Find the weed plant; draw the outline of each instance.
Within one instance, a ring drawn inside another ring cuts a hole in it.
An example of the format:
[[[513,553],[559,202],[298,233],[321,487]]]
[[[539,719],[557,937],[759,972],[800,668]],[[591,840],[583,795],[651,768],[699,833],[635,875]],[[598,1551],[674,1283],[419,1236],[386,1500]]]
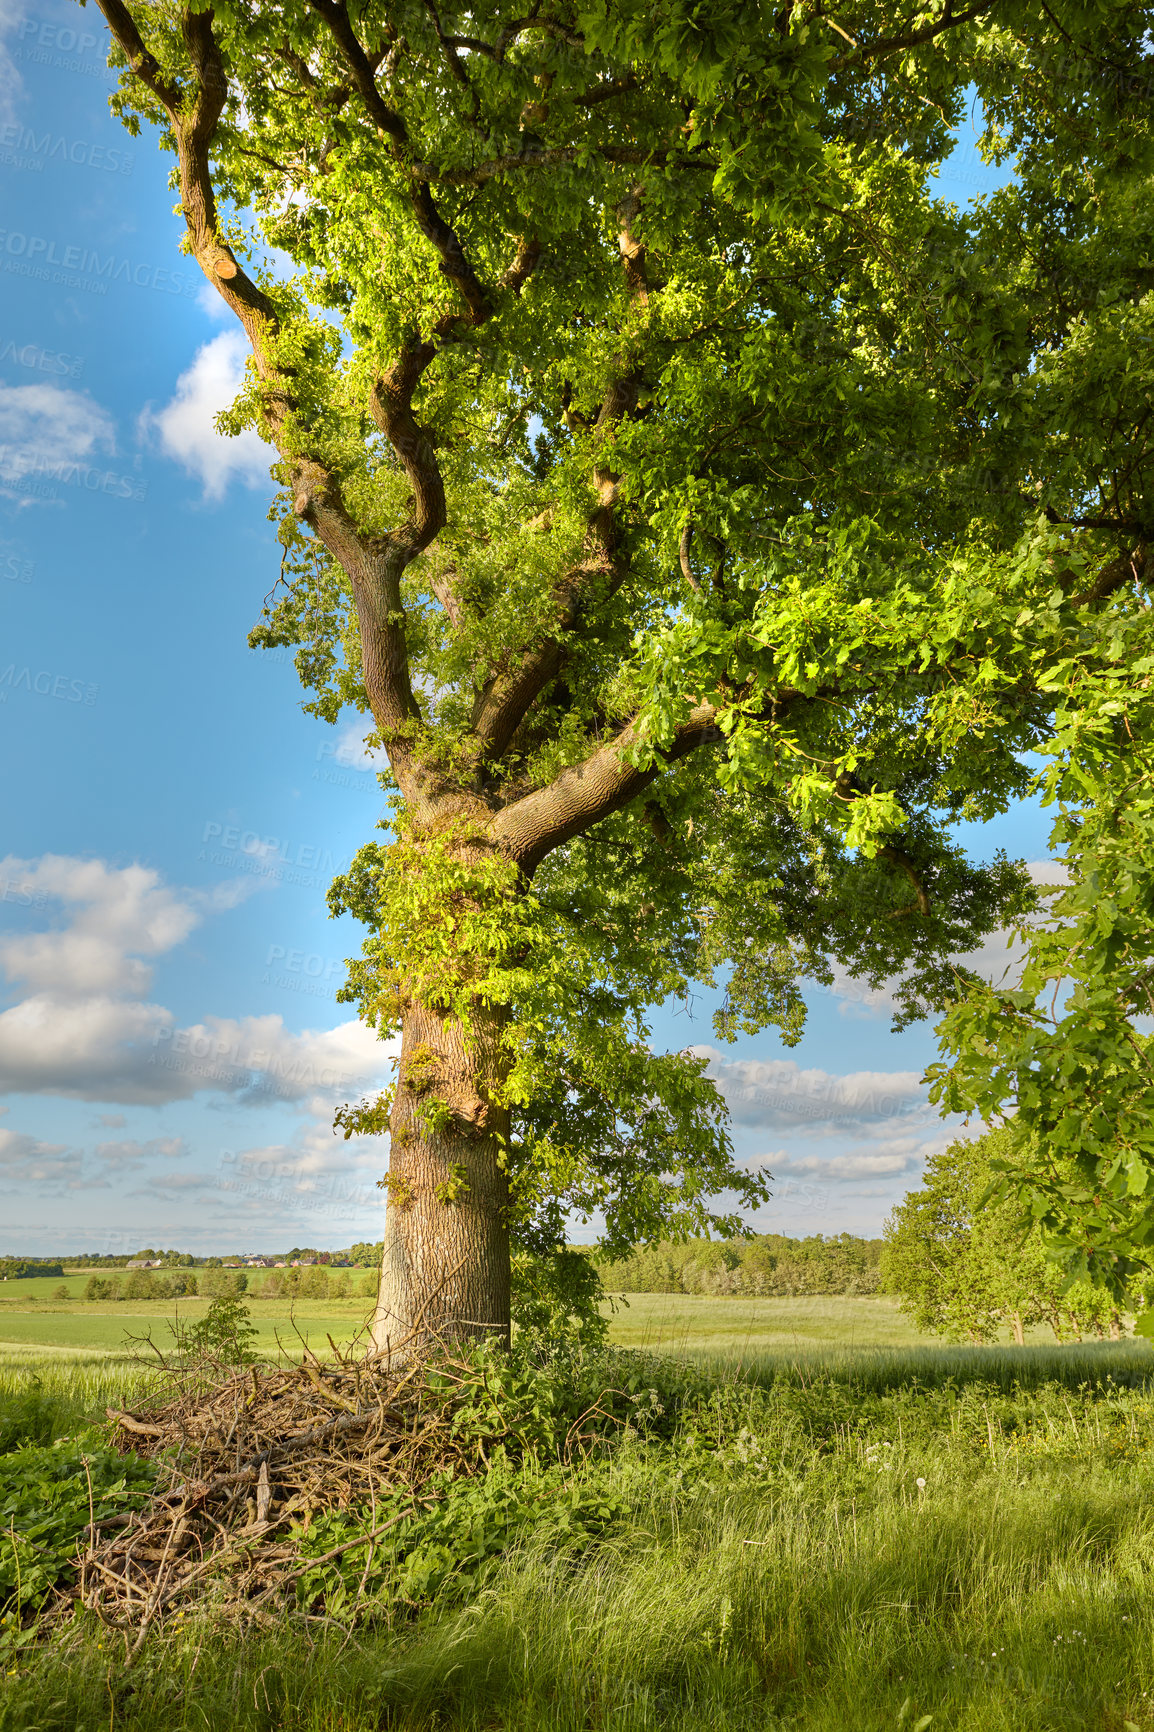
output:
[[[630,1422],[563,1480],[541,1462],[518,1473],[496,1460],[469,1548],[458,1531],[446,1532],[447,1565],[433,1582],[388,1595],[369,1573],[361,1592],[378,1613],[352,1632],[330,1620],[322,1594],[304,1615],[243,1636],[220,1626],[207,1608],[152,1638],[128,1674],[117,1641],[95,1624],[77,1619],[46,1645],[9,1655],[0,1732],[183,1732],[194,1727],[231,1732],[505,1729],[509,1732],[648,1732],[652,1728],[972,1732],[1154,1732],[1154,1385],[1145,1381],[1137,1343],[1084,1351],[988,1350],[1013,1376],[966,1349],[942,1352],[937,1373],[920,1353],[907,1354],[904,1381],[894,1356],[857,1355],[821,1365],[813,1354],[752,1366],[611,1354],[553,1374],[579,1400],[607,1376],[625,1393]]]

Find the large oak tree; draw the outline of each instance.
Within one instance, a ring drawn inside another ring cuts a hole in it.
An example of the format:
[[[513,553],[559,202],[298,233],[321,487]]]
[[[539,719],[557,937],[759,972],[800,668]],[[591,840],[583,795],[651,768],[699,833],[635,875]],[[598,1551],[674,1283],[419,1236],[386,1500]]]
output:
[[[1124,327],[1149,286],[1128,95],[1108,71],[1141,59],[1146,14],[1121,4],[936,4],[635,0],[297,0],[205,6],[101,0],[123,76],[114,103],[130,124],[160,127],[194,258],[249,337],[252,365],[228,427],[255,426],[275,447],[284,578],[254,640],[293,645],[314,712],[364,711],[392,769],[390,832],[362,850],[331,896],[369,928],[347,992],[381,1034],[403,1036],[395,1090],[343,1113],[344,1128],[391,1132],[377,1345],[428,1332],[508,1332],[510,1235],[544,1250],[560,1242],[567,1210],[603,1211],[611,1243],[707,1226],[719,1190],[757,1202],[765,1179],[733,1166],[723,1106],[698,1057],[650,1050],[645,1008],[703,982],[724,987],[716,1028],[801,1030],[805,977],[898,978],[899,1021],[941,1006],[966,982],[949,960],[1033,904],[1025,872],[1003,858],[974,866],[955,833],[1022,795],[1054,723],[1046,673],[1145,583],[1146,453],[1132,394],[1103,418],[1091,399],[1118,358],[1102,335],[1103,290]],[[1017,165],[1004,191],[959,210],[933,178],[980,97],[988,151]]]

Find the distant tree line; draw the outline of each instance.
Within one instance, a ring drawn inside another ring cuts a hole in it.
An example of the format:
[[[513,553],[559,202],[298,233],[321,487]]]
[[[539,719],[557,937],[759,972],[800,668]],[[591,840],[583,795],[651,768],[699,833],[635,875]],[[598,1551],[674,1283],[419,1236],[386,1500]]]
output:
[[[1020,1344],[1027,1328],[1046,1325],[1060,1342],[1089,1336],[1119,1338],[1124,1328],[1123,1310],[1143,1310],[1151,1298],[1150,1275],[1133,1284],[1121,1301],[1103,1287],[1070,1277],[1060,1264],[1047,1257],[1038,1228],[1013,1194],[999,1200],[996,1187],[1013,1172],[1014,1144],[1008,1130],[998,1130],[972,1141],[958,1140],[928,1161],[922,1186],[895,1208],[885,1226],[881,1270],[886,1288],[899,1296],[901,1307],[919,1327],[955,1341],[989,1342],[1007,1328]]]
[[[789,1297],[803,1295],[873,1295],[880,1291],[880,1260],[883,1242],[845,1233],[828,1237],[819,1234],[799,1239],[772,1233],[729,1240],[689,1239],[682,1242],[658,1242],[638,1248],[627,1257],[599,1264],[603,1285],[608,1292],[677,1293],[717,1296]]]
[[[162,1275],[151,1269],[137,1269],[105,1276],[91,1275],[85,1286],[84,1299],[91,1301],[162,1299],[197,1295],[198,1291],[198,1277],[179,1268],[170,1276]]]
[[[305,1299],[335,1299],[358,1295],[374,1295],[378,1281],[375,1275],[360,1276],[354,1285],[354,1272],[344,1268],[332,1269],[319,1264],[312,1267],[274,1269],[265,1271],[250,1284],[250,1297],[258,1299],[300,1298]]]
[[[0,1259],[0,1279],[16,1279],[49,1276],[59,1276],[63,1274],[63,1268],[61,1262],[47,1259],[4,1257]]]

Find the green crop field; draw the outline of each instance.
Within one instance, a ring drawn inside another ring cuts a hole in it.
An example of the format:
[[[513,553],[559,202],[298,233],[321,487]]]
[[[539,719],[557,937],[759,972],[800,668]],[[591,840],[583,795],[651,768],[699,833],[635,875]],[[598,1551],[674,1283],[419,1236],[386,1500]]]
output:
[[[612,1315],[611,1338],[621,1345],[669,1353],[742,1352],[804,1345],[833,1345],[908,1346],[934,1339],[922,1335],[901,1315],[896,1301],[887,1298],[825,1297],[770,1298],[711,1298],[680,1294],[627,1294]]]
[[[609,1338],[616,1345],[695,1359],[703,1355],[750,1366],[768,1357],[776,1362],[805,1349],[822,1362],[858,1348],[904,1350],[922,1347],[939,1356],[945,1350],[931,1337],[921,1335],[900,1312],[896,1301],[887,1298],[819,1297],[746,1299],[633,1293],[613,1302]],[[52,1297],[61,1282],[52,1278],[8,1283],[0,1291],[0,1359],[36,1350],[118,1355],[125,1351],[125,1337],[150,1331],[161,1345],[168,1339],[167,1323],[178,1314],[189,1322],[202,1317],[209,1301],[203,1298],[88,1303],[80,1299],[88,1273],[69,1279],[78,1296],[68,1302]],[[329,1354],[328,1336],[344,1348],[362,1332],[372,1299],[362,1297],[288,1302],[250,1297],[249,1306],[261,1354],[274,1358],[280,1350],[297,1357],[304,1341],[321,1356]],[[1045,1332],[1037,1331],[1037,1345],[1069,1357],[1077,1348],[1052,1349]]]
[[[798,1347],[910,1347],[926,1341],[902,1316],[893,1300],[868,1298],[712,1299],[692,1296],[640,1294],[615,1302],[609,1335],[614,1344],[676,1354],[722,1353],[739,1357]],[[12,1282],[0,1297],[0,1356],[36,1347],[121,1353],[125,1336],[151,1329],[158,1342],[167,1339],[166,1322],[177,1313],[193,1322],[205,1312],[206,1299],[100,1302],[59,1301],[50,1297],[59,1280]],[[251,1300],[250,1311],[259,1332],[258,1347],[263,1354],[275,1355],[279,1344],[291,1354],[298,1346],[297,1331],[316,1352],[328,1353],[328,1335],[343,1347],[362,1329],[371,1301],[362,1297],[338,1300]]]
[[[161,1346],[170,1340],[167,1324],[177,1315],[192,1322],[203,1316],[209,1301],[199,1298],[168,1300],[80,1303],[33,1299],[22,1302],[5,1296],[0,1302],[0,1359],[13,1352],[37,1348],[53,1351],[74,1349],[116,1355],[124,1353],[127,1335],[138,1336],[149,1330]],[[328,1335],[343,1347],[362,1331],[371,1300],[355,1299],[291,1302],[284,1300],[254,1301],[250,1309],[258,1332],[257,1349],[261,1354],[274,1358],[280,1349],[298,1358],[304,1341],[319,1353],[328,1354]]]

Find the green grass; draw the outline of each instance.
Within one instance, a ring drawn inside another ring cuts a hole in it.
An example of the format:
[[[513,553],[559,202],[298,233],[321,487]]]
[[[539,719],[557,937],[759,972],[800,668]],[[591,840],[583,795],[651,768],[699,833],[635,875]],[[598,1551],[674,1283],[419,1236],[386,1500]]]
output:
[[[136,1366],[99,1357],[29,1356],[0,1361],[0,1453],[26,1443],[47,1444],[104,1420],[106,1407],[129,1401],[141,1374]]]
[[[210,1301],[202,1298],[188,1298],[177,1301],[131,1301],[71,1304],[35,1302],[24,1306],[10,1301],[0,1305],[0,1361],[15,1349],[84,1350],[123,1355],[126,1333],[138,1335],[148,1328],[160,1344],[169,1340],[166,1322],[176,1314],[192,1322],[202,1317]],[[370,1301],[361,1298],[343,1300],[253,1301],[250,1314],[258,1330],[257,1348],[263,1354],[276,1357],[279,1339],[286,1351],[299,1355],[297,1332],[319,1352],[328,1353],[326,1337],[329,1333],[340,1345],[349,1342],[362,1330]]]
[[[201,1616],[151,1642],[138,1669],[123,1675],[119,1640],[79,1623],[42,1651],[12,1650],[0,1694],[0,1732],[281,1732],[658,1732],[908,1732],[932,1714],[928,1732],[1154,1732],[1154,1350],[1139,1340],[1065,1347],[946,1348],[892,1336],[893,1310],[875,1301],[769,1301],[775,1336],[767,1345],[761,1308],[710,1351],[732,1301],[647,1300],[628,1323],[682,1356],[639,1360],[656,1393],[637,1407],[639,1429],[574,1472],[619,1512],[599,1539],[569,1542],[544,1532],[492,1557],[479,1579],[352,1638],[319,1622],[239,1635]],[[0,1369],[0,1431],[18,1405],[33,1436],[45,1441],[131,1394],[130,1366],[46,1358]],[[874,1332],[868,1346],[846,1345],[849,1329]]]
[[[935,1338],[920,1334],[900,1312],[896,1300],[870,1297],[714,1298],[678,1294],[627,1294],[612,1316],[610,1335],[615,1344],[662,1352],[727,1353],[814,1344],[910,1346],[935,1343]]]

